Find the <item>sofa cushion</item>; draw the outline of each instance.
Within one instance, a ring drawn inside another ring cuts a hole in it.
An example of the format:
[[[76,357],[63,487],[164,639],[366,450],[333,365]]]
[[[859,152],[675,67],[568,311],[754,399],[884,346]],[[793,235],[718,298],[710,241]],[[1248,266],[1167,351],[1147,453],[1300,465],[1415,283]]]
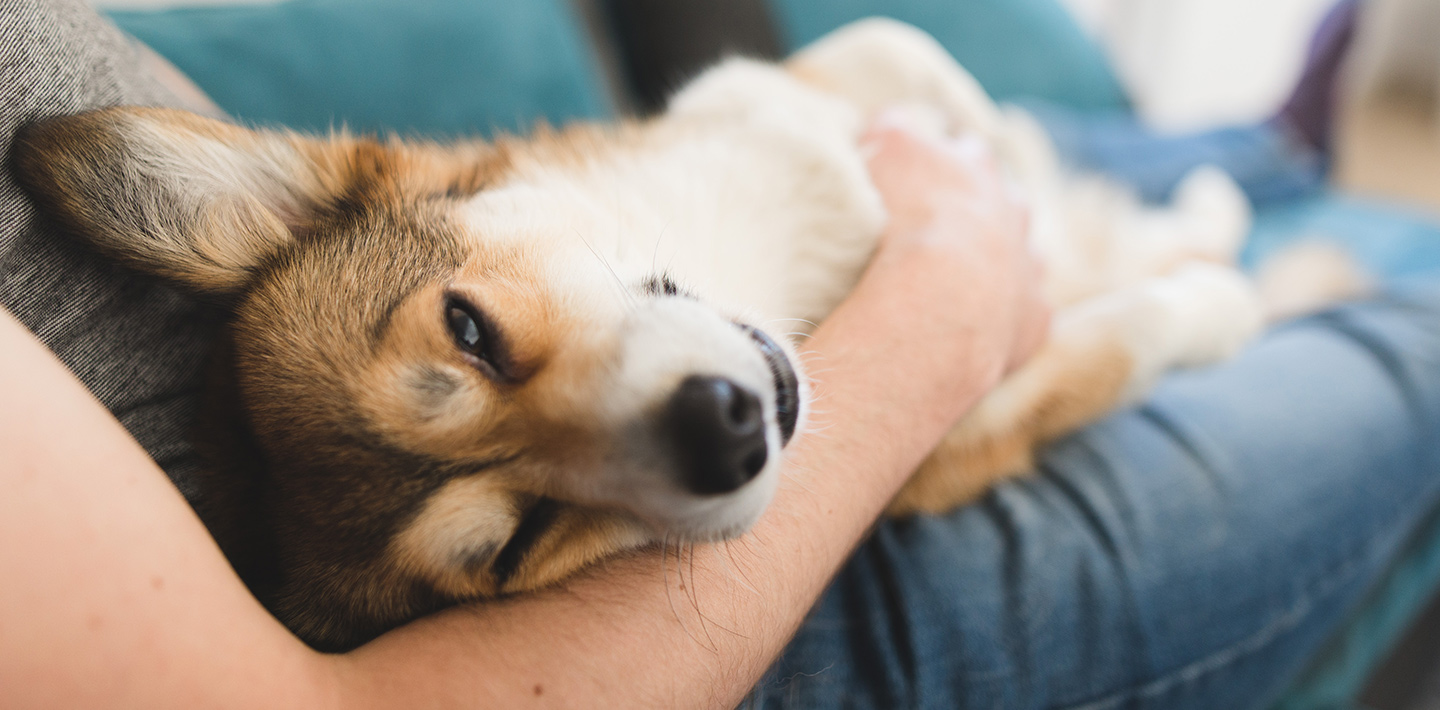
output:
[[[470,134],[527,128],[538,118],[558,122],[571,118],[605,116],[610,108],[587,43],[565,0],[291,0],[277,4],[177,8],[159,11],[119,11],[110,13],[115,22],[177,65],[228,112],[240,119],[318,131],[341,125],[360,131],[395,131],[436,136]]]
[[[911,23],[933,34],[999,101],[1035,96],[1078,108],[1099,109],[1125,108],[1129,103],[1101,48],[1083,33],[1070,14],[1054,0],[773,0],[777,18],[792,49],[809,42],[841,25],[870,15],[883,15]]]

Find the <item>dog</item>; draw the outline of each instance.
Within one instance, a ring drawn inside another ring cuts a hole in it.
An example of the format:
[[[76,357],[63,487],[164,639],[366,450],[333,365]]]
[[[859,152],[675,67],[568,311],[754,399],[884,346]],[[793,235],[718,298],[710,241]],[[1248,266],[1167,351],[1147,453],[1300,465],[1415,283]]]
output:
[[[1167,370],[1222,361],[1262,326],[1262,303],[1232,263],[1250,217],[1245,199],[1223,173],[1203,169],[1185,181],[1170,208],[1144,208],[1121,187],[1062,171],[1042,130],[1021,112],[1000,109],[932,38],[911,26],[874,18],[841,28],[781,64],[729,58],[688,84],[658,118],[448,144],[250,129],[169,109],[121,107],[38,121],[19,134],[12,165],[26,190],[55,222],[115,260],[225,306],[230,314],[197,442],[211,464],[194,506],[246,583],[279,619],[316,649],[343,651],[438,607],[541,589],[602,558],[663,540],[718,541],[741,535],[762,515],[782,476],[784,449],[807,425],[808,384],[789,335],[822,321],[857,281],[887,222],[857,141],[876,112],[901,104],[938,133],[982,136],[1033,203],[1032,239],[1048,268],[1046,290],[1057,311],[1047,344],[961,420],[890,506],[894,516],[948,511],[1031,466],[1035,448],[1138,397]]]

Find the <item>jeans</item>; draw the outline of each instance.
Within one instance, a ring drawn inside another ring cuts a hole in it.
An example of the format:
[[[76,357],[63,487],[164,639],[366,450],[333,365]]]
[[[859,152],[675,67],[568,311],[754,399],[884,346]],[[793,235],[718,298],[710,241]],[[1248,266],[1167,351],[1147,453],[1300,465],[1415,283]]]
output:
[[[1259,709],[1271,704],[1389,568],[1414,531],[1440,512],[1440,286],[1411,287],[1279,327],[1222,366],[1173,374],[1147,400],[1046,448],[1035,474],[1004,483],[974,504],[944,516],[882,521],[837,577],[791,644],[756,689],[749,703],[761,708],[912,708]],[[1312,170],[1311,156],[1277,151],[1260,175],[1300,175]],[[1193,155],[1222,155],[1237,132],[1192,136],[1197,145],[1177,149]],[[1183,170],[1127,176],[1152,193]],[[1240,180],[1247,189],[1276,183]],[[1155,137],[1172,151],[1178,139]]]
[[[1223,128],[1199,134],[1161,135],[1146,130],[1133,115],[1121,113],[1086,113],[1039,101],[1026,101],[1023,106],[1045,126],[1058,152],[1070,165],[1091,172],[1103,173],[1134,187],[1145,201],[1156,203],[1168,201],[1175,186],[1191,170],[1202,164],[1222,166],[1237,182],[1256,207],[1265,207],[1309,197],[1324,187],[1329,160],[1278,121],[1249,126]]]

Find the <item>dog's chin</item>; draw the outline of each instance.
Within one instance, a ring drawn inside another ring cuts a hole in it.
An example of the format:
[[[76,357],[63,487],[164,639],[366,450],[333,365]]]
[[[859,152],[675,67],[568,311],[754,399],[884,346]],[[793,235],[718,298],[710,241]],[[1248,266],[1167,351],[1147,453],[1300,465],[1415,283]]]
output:
[[[656,509],[665,511],[659,514],[640,515],[656,532],[659,537],[690,542],[711,542],[732,539],[743,535],[758,521],[768,507],[774,495],[780,474],[778,465],[772,464],[753,480],[734,492],[711,496],[678,495]]]

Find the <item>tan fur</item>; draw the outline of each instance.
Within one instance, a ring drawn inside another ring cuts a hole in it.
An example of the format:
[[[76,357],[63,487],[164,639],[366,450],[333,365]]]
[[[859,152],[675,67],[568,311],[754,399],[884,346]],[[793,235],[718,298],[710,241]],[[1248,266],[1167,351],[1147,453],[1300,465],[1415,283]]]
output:
[[[494,541],[505,539],[519,523],[522,509],[512,497],[504,481],[492,477],[475,476],[451,481],[433,495],[425,508],[394,541],[392,553],[395,565],[416,578],[432,579],[440,591],[460,597],[497,593],[498,584],[491,572],[491,564],[501,548]],[[458,551],[464,559],[457,561],[453,555]]]
[[[1260,297],[1264,305],[1267,320],[1274,322],[1296,318],[1322,310],[1337,302],[1362,298],[1374,291],[1373,279],[1347,251],[1335,244],[1317,239],[1303,241],[1281,250],[1264,261],[1259,268],[1256,279]]]
[[[1024,369],[1009,379],[951,431],[891,503],[886,513],[895,517],[920,513],[941,514],[977,497],[1002,479],[1032,470],[1035,447],[1105,415],[1121,399],[1134,365],[1124,341],[1113,337],[1101,337],[1101,333],[1078,333],[1076,338],[1051,340]]]
[[[653,532],[633,519],[573,506],[562,508],[557,514],[554,532],[547,536],[528,557],[526,563],[518,569],[504,587],[503,591],[511,594],[543,588],[564,579],[582,568],[619,552],[644,546],[653,542]]]

